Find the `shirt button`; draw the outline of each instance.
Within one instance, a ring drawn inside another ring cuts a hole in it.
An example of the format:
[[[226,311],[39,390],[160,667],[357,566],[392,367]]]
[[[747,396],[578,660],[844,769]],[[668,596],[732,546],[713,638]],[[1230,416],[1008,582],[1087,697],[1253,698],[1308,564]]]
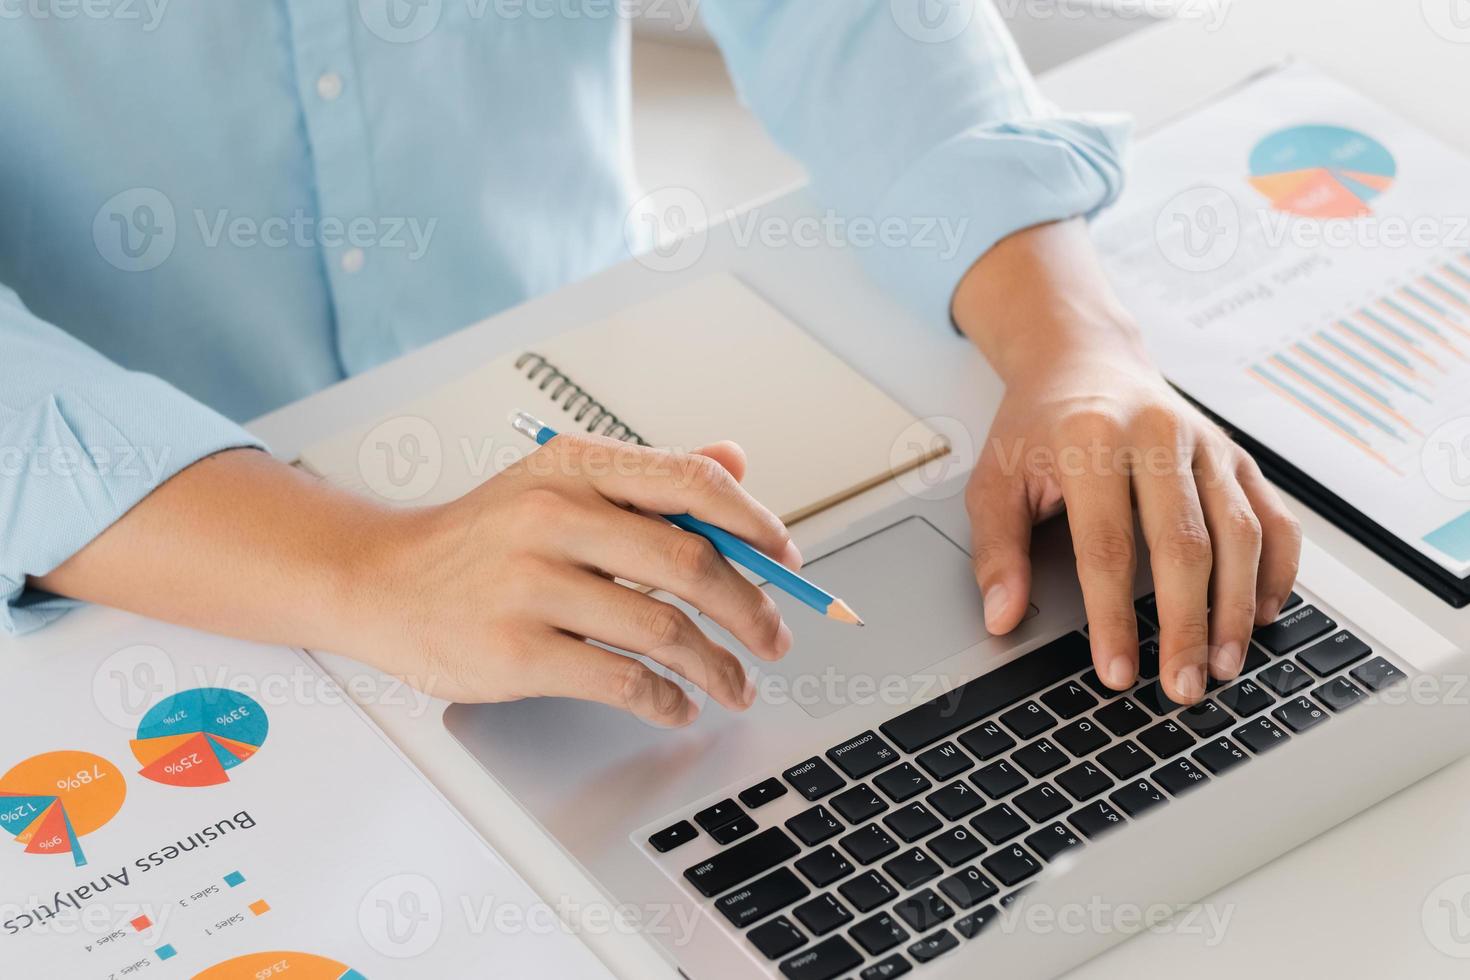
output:
[[[336,72],[326,72],[317,79],[316,87],[318,95],[325,101],[335,101],[342,93],[344,85],[341,75]]]
[[[365,253],[361,248],[353,247],[343,253],[340,260],[341,269],[350,274],[355,274],[363,269],[365,262]]]

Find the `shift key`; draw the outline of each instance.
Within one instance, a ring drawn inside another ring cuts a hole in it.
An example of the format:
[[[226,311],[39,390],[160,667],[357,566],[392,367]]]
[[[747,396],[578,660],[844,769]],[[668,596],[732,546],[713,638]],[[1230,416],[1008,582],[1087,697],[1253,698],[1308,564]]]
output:
[[[713,897],[784,862],[799,853],[799,848],[783,830],[773,827],[704,861],[685,870],[684,875],[704,897]]]

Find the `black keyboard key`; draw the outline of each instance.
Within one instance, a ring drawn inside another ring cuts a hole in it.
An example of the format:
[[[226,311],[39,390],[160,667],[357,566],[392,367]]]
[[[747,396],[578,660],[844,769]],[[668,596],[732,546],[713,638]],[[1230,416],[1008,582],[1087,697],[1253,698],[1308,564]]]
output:
[[[883,822],[894,833],[907,842],[912,842],[928,835],[940,829],[942,822],[927,808],[921,803],[915,802],[907,805],[884,818]]]
[[[968,909],[996,895],[999,890],[998,886],[977,867],[971,866],[944,879],[938,885],[938,889],[956,905],[963,909]]]
[[[898,946],[909,938],[909,934],[892,915],[886,912],[881,912],[855,925],[848,931],[848,935],[862,946],[869,954],[876,955]]]
[[[728,844],[757,830],[757,825],[754,819],[744,813],[733,820],[709,830],[711,837],[718,843],[722,845]]]
[[[1160,667],[1160,647],[1157,639],[1148,639],[1140,642],[1139,653],[1139,664],[1138,675],[1141,680],[1148,680],[1158,678]]]
[[[1170,714],[1182,706],[1168,698],[1164,693],[1160,682],[1156,680],[1143,686],[1132,694],[1133,699],[1139,704],[1147,708],[1156,715],[1165,715]]]
[[[815,886],[820,888],[846,877],[855,870],[854,865],[844,857],[830,844],[794,862],[796,869]]]
[[[1131,740],[1126,740],[1098,754],[1098,761],[1118,779],[1128,779],[1146,770],[1154,763],[1154,759]]]
[[[1283,660],[1260,671],[1256,676],[1259,681],[1282,697],[1289,696],[1313,684],[1313,679],[1294,662],[1287,660]]]
[[[924,888],[895,903],[894,910],[915,932],[924,932],[953,917],[955,912],[952,906],[931,888]]]
[[[1054,732],[1052,738],[1075,757],[1088,755],[1107,744],[1110,740],[1100,727],[1088,719],[1079,719]]]
[[[1372,691],[1377,692],[1403,679],[1406,675],[1397,667],[1383,657],[1377,657],[1355,668],[1350,672],[1352,677]]]
[[[1201,785],[1209,779],[1207,775],[1186,758],[1180,758],[1161,767],[1152,773],[1153,781],[1175,796],[1179,796]]]
[[[1106,801],[1096,800],[1077,810],[1068,818],[1073,827],[1090,839],[1095,838],[1122,825],[1125,819]]]
[[[919,848],[913,848],[884,863],[883,870],[904,890],[912,889],[928,881],[942,873],[940,865],[931,857]]]
[[[1006,804],[998,804],[987,809],[971,819],[970,825],[993,844],[998,844],[1019,834],[1028,828],[1026,821]]]
[[[707,832],[745,815],[733,799],[725,799],[694,814],[694,821]]]
[[[863,955],[842,936],[833,936],[781,963],[781,972],[790,980],[831,980],[858,967],[864,960]]]
[[[1060,822],[1055,822],[1027,836],[1024,840],[1025,844],[1045,861],[1051,861],[1066,851],[1082,845],[1082,840],[1074,830]]]
[[[1146,627],[1158,628],[1159,618],[1157,598],[1155,594],[1151,593],[1136,600],[1134,605],[1137,618],[1142,621],[1138,624],[1142,633]]]
[[[815,801],[836,791],[844,785],[844,780],[824,761],[816,756],[785,771],[783,776],[790,785],[810,801]]]
[[[1220,733],[1236,722],[1235,718],[1212,700],[1207,699],[1194,705],[1179,714],[1179,719],[1199,737],[1207,738]]]
[[[919,940],[907,947],[907,953],[921,964],[928,962],[957,947],[960,942],[949,930],[941,929]]]
[[[1057,724],[1056,718],[1034,701],[1028,701],[1000,715],[1000,721],[1018,737],[1023,740],[1030,739],[1053,727]]]
[[[1308,697],[1298,697],[1287,701],[1273,711],[1271,715],[1298,734],[1328,719],[1326,711]]]
[[[1216,697],[1218,702],[1239,717],[1243,718],[1259,712],[1272,705],[1275,700],[1256,680],[1246,678],[1219,692]]]
[[[1110,801],[1128,815],[1134,817],[1156,806],[1167,802],[1167,798],[1159,790],[1146,780],[1135,780],[1109,795]]]
[[[1217,775],[1247,760],[1247,756],[1243,750],[1228,738],[1220,737],[1207,742],[1192,753],[1192,757],[1213,774]]]
[[[1340,712],[1354,706],[1366,696],[1362,690],[1345,678],[1338,677],[1321,685],[1311,692],[1314,697],[1335,712]]]
[[[1097,705],[1097,700],[1079,681],[1070,681],[1042,695],[1041,702],[1055,714],[1066,721],[1072,719]]]
[[[1042,738],[1026,745],[1012,754],[1012,760],[1033,776],[1038,778],[1049,774],[1067,764],[1069,760],[1048,738]]]
[[[854,825],[862,823],[888,809],[889,805],[868,784],[859,784],[832,797],[828,802],[847,822]]]
[[[1285,742],[1290,737],[1268,718],[1263,717],[1254,720],[1231,732],[1235,739],[1257,754],[1261,754]]]
[[[823,804],[810,808],[785,821],[786,828],[804,843],[810,846],[826,841],[840,832],[843,828],[842,824]]]
[[[966,939],[972,939],[998,918],[1000,913],[998,907],[992,904],[984,906],[957,919],[952,925],[953,929]]]
[[[1303,603],[1303,598],[1293,590],[1281,607],[1279,613],[1283,614],[1290,611]]]
[[[807,940],[803,933],[783,915],[750,930],[747,935],[752,944],[768,959],[776,959],[804,945]]]
[[[773,827],[743,841],[700,863],[685,870],[684,875],[704,897],[712,898],[783,863],[798,854],[801,849],[781,829]]]
[[[986,849],[975,832],[965,827],[960,826],[951,828],[927,841],[926,846],[942,861],[949,867],[956,867],[980,855]]]
[[[911,972],[912,968],[911,964],[900,954],[896,953],[863,969],[859,976],[861,980],[891,980]]]
[[[1040,870],[1041,864],[1028,852],[1018,845],[1012,844],[1000,849],[982,861],[981,865],[1005,887],[1010,887],[1026,879]]]
[[[979,808],[983,803],[984,797],[964,781],[958,780],[939,789],[926,798],[933,807],[949,820],[958,820]]]
[[[788,792],[786,787],[776,777],[771,777],[738,793],[738,799],[748,809],[755,809],[784,795]]]
[[[999,760],[978,770],[969,777],[971,782],[993,799],[998,799],[1026,785],[1028,779],[1006,760]]]
[[[1195,741],[1194,736],[1178,721],[1166,719],[1139,733],[1137,738],[1149,751],[1159,758],[1167,758],[1192,746]],[[1121,779],[1123,774],[1118,773]]]
[[[1013,890],[1000,898],[998,903],[1002,909],[1010,908],[1016,902],[1030,889],[1031,885],[1027,885]]]
[[[961,735],[958,740],[962,746],[982,761],[988,760],[1013,747],[1016,743],[1014,739],[1000,727],[997,722],[989,721]]]
[[[1098,767],[1089,762],[1082,762],[1056,776],[1056,783],[1077,801],[1085,801],[1109,789],[1113,784],[1113,780]]]
[[[1295,659],[1321,677],[1326,677],[1370,655],[1372,651],[1365,642],[1344,630],[1314,644],[1297,655]]]
[[[1337,627],[1336,622],[1313,606],[1303,605],[1269,625],[1257,629],[1254,634],[1255,641],[1270,652],[1277,655],[1321,637]]]
[[[1092,659],[1088,639],[1080,633],[1074,632],[1065,635],[958,688],[912,709],[879,727],[903,751],[913,752],[969,726],[994,713],[1034,695],[1087,667]]]
[[[1268,657],[1256,644],[1252,643],[1247,646],[1247,652],[1240,671],[1240,677],[1252,673],[1270,661]]]
[[[815,936],[821,936],[851,922],[855,916],[834,895],[823,894],[793,909],[793,916]]]
[[[897,753],[876,733],[870,730],[828,750],[825,755],[852,779],[860,779],[897,760]]]
[[[937,781],[946,781],[973,767],[975,763],[952,742],[947,741],[920,754],[915,760]]]
[[[908,762],[904,762],[882,773],[874,778],[873,782],[882,792],[895,802],[902,802],[932,788],[932,782]]]
[[[839,893],[860,912],[866,912],[885,904],[899,894],[877,870],[869,870],[843,883],[838,889]]]
[[[1097,694],[1102,700],[1110,700],[1121,696],[1125,691],[1116,690],[1106,685],[1097,674],[1095,669],[1089,669],[1082,677],[1083,683]]]
[[[739,928],[749,925],[809,895],[811,890],[787,868],[780,868],[764,877],[749,883],[717,900],[714,905],[732,924]]]
[[[680,820],[674,824],[650,836],[648,840],[651,846],[661,853],[667,852],[687,842],[697,836],[698,832],[688,820]]]
[[[1066,798],[1048,783],[1041,783],[1015,797],[1014,804],[1035,822],[1047,821],[1068,809],[1070,805]]]
[[[1094,718],[1116,736],[1126,736],[1149,722],[1150,716],[1128,698],[1121,698],[1106,705],[1095,713]]]
[[[859,863],[866,866],[898,849],[898,844],[881,827],[874,823],[865,826],[839,840],[840,846]]]

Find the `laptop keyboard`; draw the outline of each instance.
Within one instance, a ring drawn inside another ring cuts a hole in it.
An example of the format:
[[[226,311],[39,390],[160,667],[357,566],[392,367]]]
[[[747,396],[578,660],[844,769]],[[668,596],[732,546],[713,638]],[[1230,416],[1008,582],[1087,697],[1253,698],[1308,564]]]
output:
[[[647,838],[652,850],[666,855],[704,834],[722,849],[681,871],[685,884],[744,937],[754,953],[792,980],[825,980],[849,974],[868,980],[898,977],[976,937],[1046,864],[1320,725],[1406,674],[1294,592],[1278,620],[1256,631],[1241,675],[1227,685],[1211,681],[1205,700],[1186,709],[1168,699],[1158,682],[1157,610],[1152,595],[1139,600],[1140,676],[1132,691],[1113,692],[1093,672],[1087,637],[1071,632],[999,668],[914,708],[673,823]],[[811,805],[784,819],[762,819],[761,808],[791,792]]]

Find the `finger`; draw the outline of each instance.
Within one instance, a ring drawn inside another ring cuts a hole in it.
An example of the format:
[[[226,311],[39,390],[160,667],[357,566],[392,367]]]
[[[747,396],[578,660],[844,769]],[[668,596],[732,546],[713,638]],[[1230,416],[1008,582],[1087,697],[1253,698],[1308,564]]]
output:
[[[658,518],[629,512],[605,504],[573,511],[564,546],[568,559],[677,596],[708,615],[758,657],[771,660],[785,656],[792,644],[792,635],[772,598],[736,571],[705,538],[680,530]]]
[[[649,723],[662,727],[681,727],[692,722],[699,715],[699,707],[678,685],[630,657],[607,651],[549,629],[546,636],[537,641],[532,661],[527,668],[534,673],[529,688],[531,696],[566,697],[606,704],[629,712]]]
[[[1235,475],[1261,526],[1261,552],[1256,585],[1256,624],[1264,624],[1275,620],[1290,594],[1298,573],[1302,539],[1301,525],[1247,453],[1241,452],[1235,471]]]
[[[984,454],[966,489],[966,505],[971,520],[974,573],[982,595],[987,630],[994,634],[1008,633],[1020,623],[1026,613],[1031,581],[1030,547],[1033,519],[1023,475],[1006,475],[995,451]]]
[[[1138,634],[1133,598],[1136,552],[1128,474],[1116,467],[1094,465],[1092,461],[1078,462],[1075,457],[1060,459],[1057,473],[1065,504],[1087,616],[1093,658],[1099,676],[1111,689],[1126,690],[1136,680],[1138,661]],[[1075,425],[1059,440],[1068,447],[1118,446],[1122,436],[1113,420],[1105,418],[1088,418]]]
[[[545,593],[555,596],[555,603],[539,611],[546,621],[564,630],[655,660],[679,674],[732,710],[744,710],[754,698],[754,686],[741,662],[730,652],[712,641],[688,616],[674,606],[579,569],[565,569],[555,577],[556,586]]]
[[[1197,489],[1213,548],[1213,565],[1210,589],[1209,638],[1209,669],[1212,676],[1221,681],[1234,679],[1239,673],[1244,660],[1256,614],[1256,581],[1261,552],[1261,527],[1248,499],[1238,483],[1224,454],[1234,455],[1234,446],[1207,447],[1200,452],[1195,466]]]
[[[1213,549],[1191,467],[1175,452],[1180,440],[1172,429],[1150,433],[1145,439],[1163,452],[1146,454],[1147,464],[1134,476],[1140,520],[1148,547],[1160,622],[1160,678],[1166,694],[1177,703],[1190,704],[1200,700],[1205,692],[1208,656],[1209,596]]]
[[[584,476],[602,496],[615,503],[658,514],[688,514],[726,530],[791,568],[801,559],[782,521],[752,498],[726,468],[710,456],[679,453],[603,440],[559,437],[551,443],[559,452],[576,457]]]
[[[747,471],[747,458],[743,448],[733,441],[723,440],[695,450],[693,454],[706,456],[721,464],[737,482],[743,482]]]

